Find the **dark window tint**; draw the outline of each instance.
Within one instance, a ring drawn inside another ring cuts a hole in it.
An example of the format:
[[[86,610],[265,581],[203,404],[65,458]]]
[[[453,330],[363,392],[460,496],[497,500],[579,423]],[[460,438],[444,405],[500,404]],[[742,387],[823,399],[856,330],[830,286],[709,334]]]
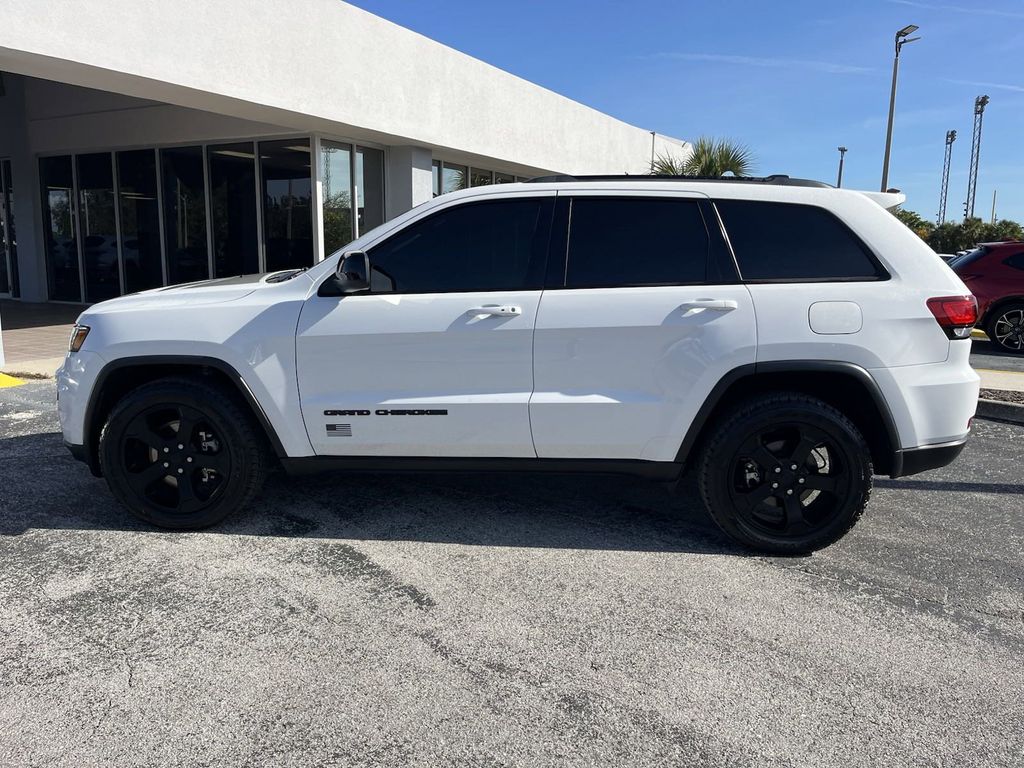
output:
[[[880,276],[878,269],[864,247],[850,230],[831,213],[819,207],[794,204],[729,200],[716,202],[735,253],[742,277],[746,280],[814,280],[873,279]]]
[[[698,283],[706,279],[709,239],[698,202],[689,200],[638,198],[576,198],[572,204],[566,272],[566,286],[573,288]]]
[[[262,197],[267,271],[306,267],[313,265],[313,251],[311,205],[310,151],[308,139],[261,142],[259,146],[262,183]]]
[[[120,210],[121,242],[124,263],[126,292],[134,292],[160,286],[163,281],[159,224],[159,213],[156,170],[156,154],[152,149],[117,152],[118,190]]]
[[[47,262],[50,300],[81,302],[81,293],[74,209],[72,160],[70,156],[39,158],[43,221],[43,235]]]
[[[1005,264],[1013,268],[1020,270],[1024,270],[1024,251],[1011,256],[1004,261]]]
[[[208,257],[206,201],[204,189],[203,154],[201,147],[179,147],[160,150],[163,184],[164,227],[169,283],[174,284],[202,280],[210,277]]]
[[[550,217],[550,201],[526,199],[469,204],[443,211],[403,230],[369,252],[372,267],[371,288],[374,292],[446,292],[532,289],[540,287],[547,221]]]
[[[212,146],[208,148],[210,193],[215,277],[259,273],[258,232],[256,222],[256,183],[253,144],[243,143]]]
[[[77,164],[79,196],[79,221],[83,254],[85,293],[85,302],[98,302],[121,294],[118,256],[112,158],[110,153],[97,153],[77,156]]]

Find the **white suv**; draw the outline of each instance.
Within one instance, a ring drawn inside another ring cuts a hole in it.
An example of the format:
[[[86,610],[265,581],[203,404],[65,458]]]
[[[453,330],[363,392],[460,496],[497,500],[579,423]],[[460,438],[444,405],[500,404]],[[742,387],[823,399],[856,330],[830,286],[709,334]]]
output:
[[[711,517],[731,536],[760,551],[799,554],[833,543],[856,522],[868,500],[873,474],[906,475],[951,463],[966,443],[980,382],[968,362],[976,305],[961,280],[887,209],[902,197],[852,191],[778,176],[759,179],[696,180],[673,177],[552,177],[526,183],[476,188],[440,197],[364,235],[346,249],[307,270],[216,280],[148,291],[95,305],[81,315],[58,380],[60,419],[66,443],[134,514],[162,527],[207,527],[250,502],[274,463],[293,474],[317,470],[468,469],[632,473],[671,483],[692,466]]]

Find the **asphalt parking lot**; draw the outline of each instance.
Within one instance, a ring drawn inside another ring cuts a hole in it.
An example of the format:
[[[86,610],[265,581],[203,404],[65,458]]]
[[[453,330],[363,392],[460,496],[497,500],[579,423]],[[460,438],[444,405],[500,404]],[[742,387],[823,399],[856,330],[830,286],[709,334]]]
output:
[[[1024,765],[1024,483],[1020,471],[1024,428],[980,419],[961,461],[943,470],[898,480],[879,479],[872,504],[859,526],[841,543],[808,559],[766,559],[736,550],[711,526],[686,482],[679,498],[637,479],[526,476],[350,476],[271,481],[252,511],[213,531],[184,534],[155,531],[126,517],[104,487],[62,449],[52,405],[52,382],[31,382],[0,394],[0,765],[351,766],[364,765],[1001,766]]]

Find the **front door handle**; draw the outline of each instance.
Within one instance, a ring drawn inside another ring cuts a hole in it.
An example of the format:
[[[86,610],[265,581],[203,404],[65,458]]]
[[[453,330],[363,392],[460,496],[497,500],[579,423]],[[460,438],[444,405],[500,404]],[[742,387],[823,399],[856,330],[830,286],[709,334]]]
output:
[[[468,309],[466,314],[477,316],[484,315],[506,317],[518,316],[522,314],[522,308],[517,305],[485,305]]]
[[[693,309],[704,309],[723,312],[731,311],[737,309],[739,305],[736,300],[726,299],[696,299],[682,303],[680,309],[687,311]]]

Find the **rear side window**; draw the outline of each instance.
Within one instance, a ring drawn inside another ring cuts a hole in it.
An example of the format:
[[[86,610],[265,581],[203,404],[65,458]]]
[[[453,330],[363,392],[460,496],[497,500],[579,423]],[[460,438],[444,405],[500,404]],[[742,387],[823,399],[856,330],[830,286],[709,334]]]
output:
[[[1011,256],[1004,261],[1005,264],[1013,268],[1020,270],[1024,270],[1024,251]]]
[[[887,276],[853,232],[830,212],[820,207],[796,204],[753,201],[722,200],[715,201],[734,251],[742,277],[746,281],[786,281],[871,280]]]
[[[698,202],[693,200],[658,198],[599,198],[581,197],[573,199],[570,218],[565,283],[567,288],[584,288],[702,283],[706,280],[709,248],[709,237]]]
[[[543,282],[548,232],[553,198],[520,198],[464,204],[441,211],[404,229],[369,251],[371,266],[371,290],[375,293],[414,293],[500,291],[539,289]]]

